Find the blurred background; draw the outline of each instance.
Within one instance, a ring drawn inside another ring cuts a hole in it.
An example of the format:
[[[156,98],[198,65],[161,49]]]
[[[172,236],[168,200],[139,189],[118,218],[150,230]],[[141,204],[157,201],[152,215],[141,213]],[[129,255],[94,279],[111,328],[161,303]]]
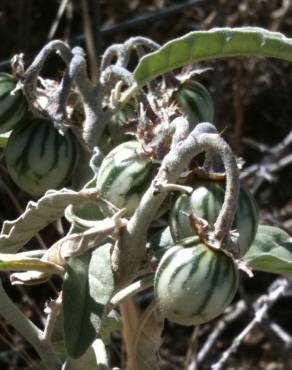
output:
[[[58,38],[66,41],[72,46],[80,45],[85,49],[90,63],[99,63],[102,52],[112,43],[123,42],[129,37],[139,35],[149,37],[161,44],[193,30],[205,30],[216,27],[257,26],[284,33],[288,37],[292,37],[292,4],[290,0],[195,0],[191,1],[163,0],[80,0],[0,0],[0,71],[10,72],[10,59],[14,54],[24,53],[27,66],[42,47],[50,40]],[[254,193],[260,209],[260,222],[282,227],[291,235],[292,217],[292,164],[290,138],[292,123],[292,65],[278,60],[255,58],[236,58],[205,63],[198,66],[212,68],[198,77],[209,90],[214,100],[215,108],[215,124],[222,131],[235,152],[244,162],[242,181]],[[285,331],[282,339],[264,325],[257,326],[247,337],[237,353],[229,359],[226,369],[259,370],[292,370],[292,299],[288,296],[279,300],[270,312],[270,317]],[[190,366],[193,354],[209,336],[215,323],[203,325],[199,330],[197,348],[194,348],[192,327],[187,329],[167,324],[160,355],[162,370],[182,369],[195,370]],[[35,365],[35,355],[31,348],[4,322],[0,320],[0,370],[34,369]],[[58,281],[35,287],[11,287],[6,275],[2,275],[5,285],[11,296],[28,316],[41,323],[44,304],[47,299],[55,297]],[[0,221],[16,218],[30,199],[14,185],[7,174],[2,157],[0,164]],[[214,343],[199,369],[208,369],[236,334],[248,324],[251,314],[248,310],[229,322],[223,333]],[[241,296],[252,302],[258,295],[263,294],[275,276],[265,273],[256,273],[256,278],[251,281],[243,277]],[[60,222],[42,232],[39,240],[34,240],[32,244],[48,245],[62,234],[64,225]],[[110,348],[114,365],[120,366],[123,358],[119,333],[114,336]],[[45,67],[44,75],[60,77],[63,67],[58,58],[52,57]],[[271,156],[270,149],[287,138],[281,158]],[[265,172],[268,164],[270,169],[269,176]],[[140,296],[141,304],[148,299]]]

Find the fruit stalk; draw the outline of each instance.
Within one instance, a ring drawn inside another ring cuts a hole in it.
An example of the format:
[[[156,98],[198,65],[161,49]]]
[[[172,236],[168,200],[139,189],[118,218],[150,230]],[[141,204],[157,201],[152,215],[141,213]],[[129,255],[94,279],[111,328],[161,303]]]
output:
[[[199,136],[200,145],[207,151],[215,151],[222,159],[226,173],[226,191],[222,208],[214,225],[215,231],[214,236],[220,241],[222,241],[231,228],[234,219],[240,186],[239,177],[239,173],[236,160],[229,145],[217,134],[203,134]]]

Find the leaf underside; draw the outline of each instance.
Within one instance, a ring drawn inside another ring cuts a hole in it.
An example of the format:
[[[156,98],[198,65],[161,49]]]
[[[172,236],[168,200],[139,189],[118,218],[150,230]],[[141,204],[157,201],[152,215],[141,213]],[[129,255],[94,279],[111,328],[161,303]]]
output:
[[[182,37],[173,40],[167,43],[155,52],[148,54],[141,59],[134,72],[134,77],[137,85],[134,90],[145,85],[148,82],[158,76],[185,65],[211,59],[241,56],[248,56],[269,57],[286,60],[292,62],[292,39],[286,37],[282,34],[277,32],[273,32],[257,27],[242,27],[240,28],[214,28],[208,31],[197,31],[191,32]]]
[[[60,190],[49,190],[36,202],[30,201],[27,205],[25,210],[16,220],[6,221],[3,224],[0,236],[0,253],[16,253],[31,239],[42,229],[52,222],[62,217],[67,206],[71,204],[76,205],[84,202],[84,197],[83,193],[64,188]]]
[[[96,337],[101,328],[102,321],[101,320],[104,312],[105,306],[109,301],[113,293],[114,285],[113,275],[110,262],[110,256],[111,244],[107,243],[91,252],[88,252],[77,258],[72,258],[69,262],[68,270],[64,283],[63,297],[64,319],[64,329],[66,348],[69,355],[73,358],[78,358],[85,353]]]
[[[292,241],[289,235],[284,231],[276,227],[263,225],[259,225],[255,240],[250,248],[243,258],[252,269],[267,272],[288,275],[292,275]]]

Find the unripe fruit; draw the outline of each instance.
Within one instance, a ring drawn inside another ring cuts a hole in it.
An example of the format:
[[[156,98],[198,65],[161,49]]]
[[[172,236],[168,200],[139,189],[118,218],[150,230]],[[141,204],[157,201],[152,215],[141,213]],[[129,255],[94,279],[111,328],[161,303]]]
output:
[[[163,317],[175,323],[187,326],[192,325],[198,325],[206,322],[220,315],[231,302],[238,288],[238,270],[231,258],[222,252],[212,249],[197,239],[192,245],[194,246],[185,248],[179,245],[170,248],[163,256],[156,270],[154,286],[154,293],[157,300],[159,309]]]
[[[187,237],[196,235],[196,231],[191,227],[189,215],[194,212],[196,216],[204,219],[210,223],[214,224],[223,205],[225,190],[224,184],[214,181],[198,183],[191,195],[183,194],[177,199],[172,209],[170,217],[170,227],[173,238],[177,242]],[[241,187],[239,195],[237,209],[232,229],[236,229],[239,233],[238,243],[240,257],[245,254],[254,240],[258,224],[258,213],[257,208],[252,196],[248,191]]]
[[[133,106],[128,104],[121,110],[115,113],[111,118],[107,125],[108,132],[110,137],[111,145],[114,146],[118,145],[126,141],[133,140],[133,137],[126,133],[126,128],[128,123],[132,120],[136,118],[137,120],[137,114],[134,109]]]
[[[9,173],[16,184],[25,191],[38,197],[48,190],[58,188],[65,184],[70,178],[77,162],[78,152],[78,145],[75,138],[72,133],[68,131],[61,135],[55,127],[52,121],[41,119],[33,119],[25,125],[13,131],[8,141],[5,153],[7,167]]]
[[[109,153],[104,159],[99,170],[97,181],[97,187],[100,191],[101,196],[119,208],[127,208],[127,215],[133,214],[139,203],[143,194],[149,186],[152,179],[155,167],[151,161],[145,157],[137,156],[138,152],[142,149],[140,143],[136,141],[129,141],[119,145]]]
[[[9,94],[16,88],[16,83],[15,79],[11,75],[4,73],[0,73],[0,134],[4,133],[16,128],[23,124],[28,113],[27,103],[25,98],[22,94],[13,95]]]
[[[173,94],[173,99],[178,105],[182,110],[189,120],[191,124],[195,125],[201,122],[208,122],[212,123],[214,119],[214,106],[212,98],[207,89],[203,85],[196,81],[192,80],[186,80]]]

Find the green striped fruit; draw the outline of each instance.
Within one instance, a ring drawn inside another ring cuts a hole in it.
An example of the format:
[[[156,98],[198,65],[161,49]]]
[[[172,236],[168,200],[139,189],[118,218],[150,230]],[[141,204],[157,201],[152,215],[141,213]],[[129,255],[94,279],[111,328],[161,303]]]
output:
[[[127,215],[133,214],[138,205],[143,194],[149,186],[153,176],[154,170],[154,166],[152,162],[145,157],[141,158],[137,158],[137,151],[141,151],[141,146],[139,142],[135,141],[129,141],[119,145],[114,149],[104,158],[99,171],[97,181],[97,187],[100,191],[101,196],[119,208],[127,208]]]
[[[109,121],[107,126],[108,130],[111,140],[111,144],[116,146],[117,145],[121,144],[123,142],[133,139],[132,135],[127,134],[125,128],[130,120],[137,119],[137,114],[135,111],[133,106],[128,104],[121,110],[117,112],[112,116],[110,121]]]
[[[222,252],[217,250],[212,249],[200,241],[196,238],[190,238],[194,240],[191,247],[185,248],[179,245],[170,248],[163,256],[157,268],[154,283],[154,293],[156,297],[161,314],[170,321],[185,326],[202,324],[220,315],[227,306],[232,300],[238,288],[238,270],[232,259]]]
[[[97,220],[101,220],[104,219],[103,213],[101,211],[99,207],[96,203],[93,202],[89,203],[90,202],[77,206],[73,207],[73,211],[76,216],[85,220],[93,221]]]
[[[132,119],[137,118],[137,114],[136,114],[132,105],[127,105],[121,110],[116,112],[107,123],[105,129],[99,142],[99,147],[104,154],[108,154],[112,150],[118,145],[127,141],[133,140],[133,135],[127,133],[127,129],[129,129],[129,125],[127,128],[127,123]]]
[[[26,100],[24,96],[20,94],[14,95],[10,95],[11,91],[15,89],[16,85],[16,81],[11,75],[4,73],[0,73],[0,134],[7,132],[17,127],[22,124],[28,112],[27,104]]]
[[[150,235],[146,248],[148,249],[148,255],[156,261],[161,259],[161,258],[167,249],[168,250],[170,247],[175,245],[171,235],[169,226],[161,230],[155,232]]]
[[[79,220],[86,221],[95,221],[104,219],[104,215],[99,206],[96,202],[87,200],[84,203],[70,207],[66,208],[65,216],[70,223],[74,226],[74,232],[82,232],[88,228],[81,224]],[[91,190],[96,191],[95,187],[96,179],[94,179],[87,183],[85,187],[81,190]]]
[[[54,126],[53,122],[45,119],[33,119],[25,125],[13,131],[8,141],[5,153],[7,167],[9,173],[16,184],[25,191],[36,196],[42,195],[46,190],[59,188],[68,181],[71,176],[76,164],[78,153],[78,148],[76,140],[72,133],[68,131],[62,136]]]
[[[67,220],[71,223],[71,230],[70,228],[71,233],[79,233],[88,230],[88,226],[84,225],[84,221],[96,221],[104,219],[104,215],[99,207],[96,203],[92,202],[87,202],[77,206],[67,208],[65,212],[65,216]]]
[[[173,238],[177,242],[187,237],[196,235],[190,223],[189,215],[192,211],[199,217],[208,221],[209,223],[214,224],[222,207],[224,199],[225,191],[224,184],[214,181],[198,183],[191,195],[183,194],[177,199],[172,209],[170,217],[170,227]],[[245,254],[254,240],[258,224],[258,211],[254,200],[252,196],[248,191],[241,187],[238,200],[237,210],[232,228],[239,232],[238,244],[239,248],[239,253],[241,257]]]
[[[214,118],[214,106],[212,98],[207,89],[203,85],[196,81],[192,80],[186,80],[173,94],[173,99],[178,105],[186,115],[189,120],[191,124],[195,125],[201,122],[213,122]]]

